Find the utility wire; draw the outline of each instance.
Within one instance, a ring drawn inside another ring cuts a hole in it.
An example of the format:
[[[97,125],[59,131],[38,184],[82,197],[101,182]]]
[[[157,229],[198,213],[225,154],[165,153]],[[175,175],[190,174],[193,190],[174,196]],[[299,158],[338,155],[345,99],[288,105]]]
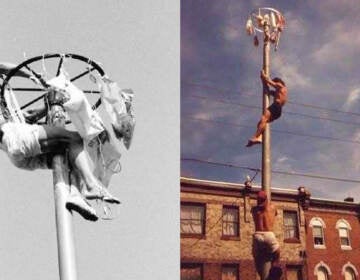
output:
[[[326,180],[342,182],[351,183],[360,183],[360,180],[351,179],[335,177],[332,177],[316,174],[301,173],[295,172],[290,172],[278,170],[273,170],[270,172],[277,174],[287,175],[292,176],[296,176],[312,178]],[[214,161],[206,160],[195,158],[181,158],[182,161],[190,161],[199,163],[212,165],[219,166],[243,169],[254,171],[261,171],[261,169],[259,168],[253,168],[229,163],[225,163]]]
[[[292,135],[306,137],[322,139],[326,140],[342,142],[356,144],[360,144],[360,141],[347,140],[345,139],[338,138],[326,136],[314,135],[303,133],[292,132],[284,130],[273,129],[270,131],[277,133],[287,134]],[[189,117],[186,116],[181,118],[186,119],[188,119],[197,121],[208,122],[224,125],[247,128],[255,128],[252,126],[250,126],[232,123],[227,122],[201,118]]]
[[[317,109],[326,111],[331,112],[346,114],[348,114],[356,116],[360,116],[360,113],[348,111],[344,111],[330,108],[323,107],[315,105],[303,103],[296,102],[292,101],[288,101],[289,104]],[[202,88],[207,89],[216,90],[223,93],[230,92],[234,92],[240,94],[240,95],[251,96],[250,94],[234,90],[219,88],[207,85],[191,82],[186,81],[182,81],[183,84],[190,86]]]
[[[187,97],[205,100],[207,100],[218,103],[231,105],[249,108],[254,109],[261,109],[262,111],[262,107],[260,106],[246,104],[229,101],[222,99],[216,99],[198,95],[191,94],[186,96]],[[299,113],[287,111],[285,111],[282,113],[297,116],[305,117],[307,118],[323,120],[340,123],[348,125],[351,125],[360,126],[360,123],[357,122],[345,121],[334,119],[323,117],[314,116],[306,114]]]

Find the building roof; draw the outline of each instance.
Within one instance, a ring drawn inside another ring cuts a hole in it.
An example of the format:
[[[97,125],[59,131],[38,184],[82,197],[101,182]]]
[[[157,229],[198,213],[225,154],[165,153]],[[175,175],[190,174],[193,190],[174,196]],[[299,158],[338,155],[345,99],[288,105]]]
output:
[[[302,186],[297,189],[271,188],[272,199],[282,201],[297,201],[302,199],[308,203],[308,206],[316,208],[328,208],[346,210],[359,211],[360,207],[360,203],[349,201],[332,200],[330,199],[312,197],[309,191],[304,187]],[[192,192],[203,193],[227,196],[242,196],[246,188],[244,183],[239,183],[205,180],[187,177],[180,177],[181,191],[184,192]],[[255,196],[258,191],[261,190],[261,186],[252,186],[251,189],[246,189],[250,196]]]

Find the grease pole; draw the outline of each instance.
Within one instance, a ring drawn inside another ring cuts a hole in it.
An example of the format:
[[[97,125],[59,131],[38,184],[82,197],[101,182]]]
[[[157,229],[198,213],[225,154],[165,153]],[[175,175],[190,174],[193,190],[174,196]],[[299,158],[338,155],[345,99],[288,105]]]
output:
[[[271,201],[271,137],[270,124],[267,123],[263,134],[262,149],[262,188],[266,193],[269,201]],[[268,77],[270,73],[270,30],[269,32],[270,27],[269,22],[265,20],[264,25],[264,33],[263,56],[263,70]],[[270,102],[270,97],[268,92],[268,88],[263,82],[263,115],[269,106]]]
[[[77,275],[73,231],[72,216],[69,210],[66,209],[66,200],[69,194],[69,170],[66,158],[63,154],[55,154],[52,160],[53,178],[54,191],[56,226],[57,235],[58,255],[58,260],[60,280],[77,280]],[[49,101],[50,105],[49,120],[50,125],[64,127],[65,125],[65,116],[63,108],[55,101],[57,93],[53,91],[54,92],[49,92]]]

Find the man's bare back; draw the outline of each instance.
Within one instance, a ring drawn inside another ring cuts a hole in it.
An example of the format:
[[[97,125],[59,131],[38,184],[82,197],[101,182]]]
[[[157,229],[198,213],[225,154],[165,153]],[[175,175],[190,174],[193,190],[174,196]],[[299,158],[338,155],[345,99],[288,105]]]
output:
[[[257,205],[252,210],[255,227],[255,232],[253,236],[253,254],[254,256],[256,269],[259,275],[268,275],[267,279],[280,280],[283,271],[279,265],[280,257],[280,246],[273,231],[275,218],[277,214],[277,211],[275,207],[267,198],[266,192],[262,190],[257,193]],[[268,254],[270,254],[271,264],[271,269],[266,274],[265,268],[265,264],[268,260]]]
[[[266,206],[256,206],[253,211],[254,220],[255,226],[255,230],[258,231],[273,231],[274,221],[277,214],[277,212],[275,206],[266,202]]]

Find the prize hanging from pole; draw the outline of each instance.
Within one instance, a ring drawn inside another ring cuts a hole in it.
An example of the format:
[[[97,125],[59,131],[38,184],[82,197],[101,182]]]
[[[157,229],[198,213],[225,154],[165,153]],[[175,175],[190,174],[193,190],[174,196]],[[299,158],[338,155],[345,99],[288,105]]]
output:
[[[277,10],[272,8],[266,7],[262,7],[264,8],[259,8],[252,11],[246,23],[246,30],[247,34],[254,37],[254,45],[257,46],[259,45],[259,39],[257,33],[263,33],[265,25],[269,26],[269,31],[270,41],[274,46],[275,51],[277,51],[281,35],[281,33],[284,29],[285,23],[285,19],[283,15]]]

